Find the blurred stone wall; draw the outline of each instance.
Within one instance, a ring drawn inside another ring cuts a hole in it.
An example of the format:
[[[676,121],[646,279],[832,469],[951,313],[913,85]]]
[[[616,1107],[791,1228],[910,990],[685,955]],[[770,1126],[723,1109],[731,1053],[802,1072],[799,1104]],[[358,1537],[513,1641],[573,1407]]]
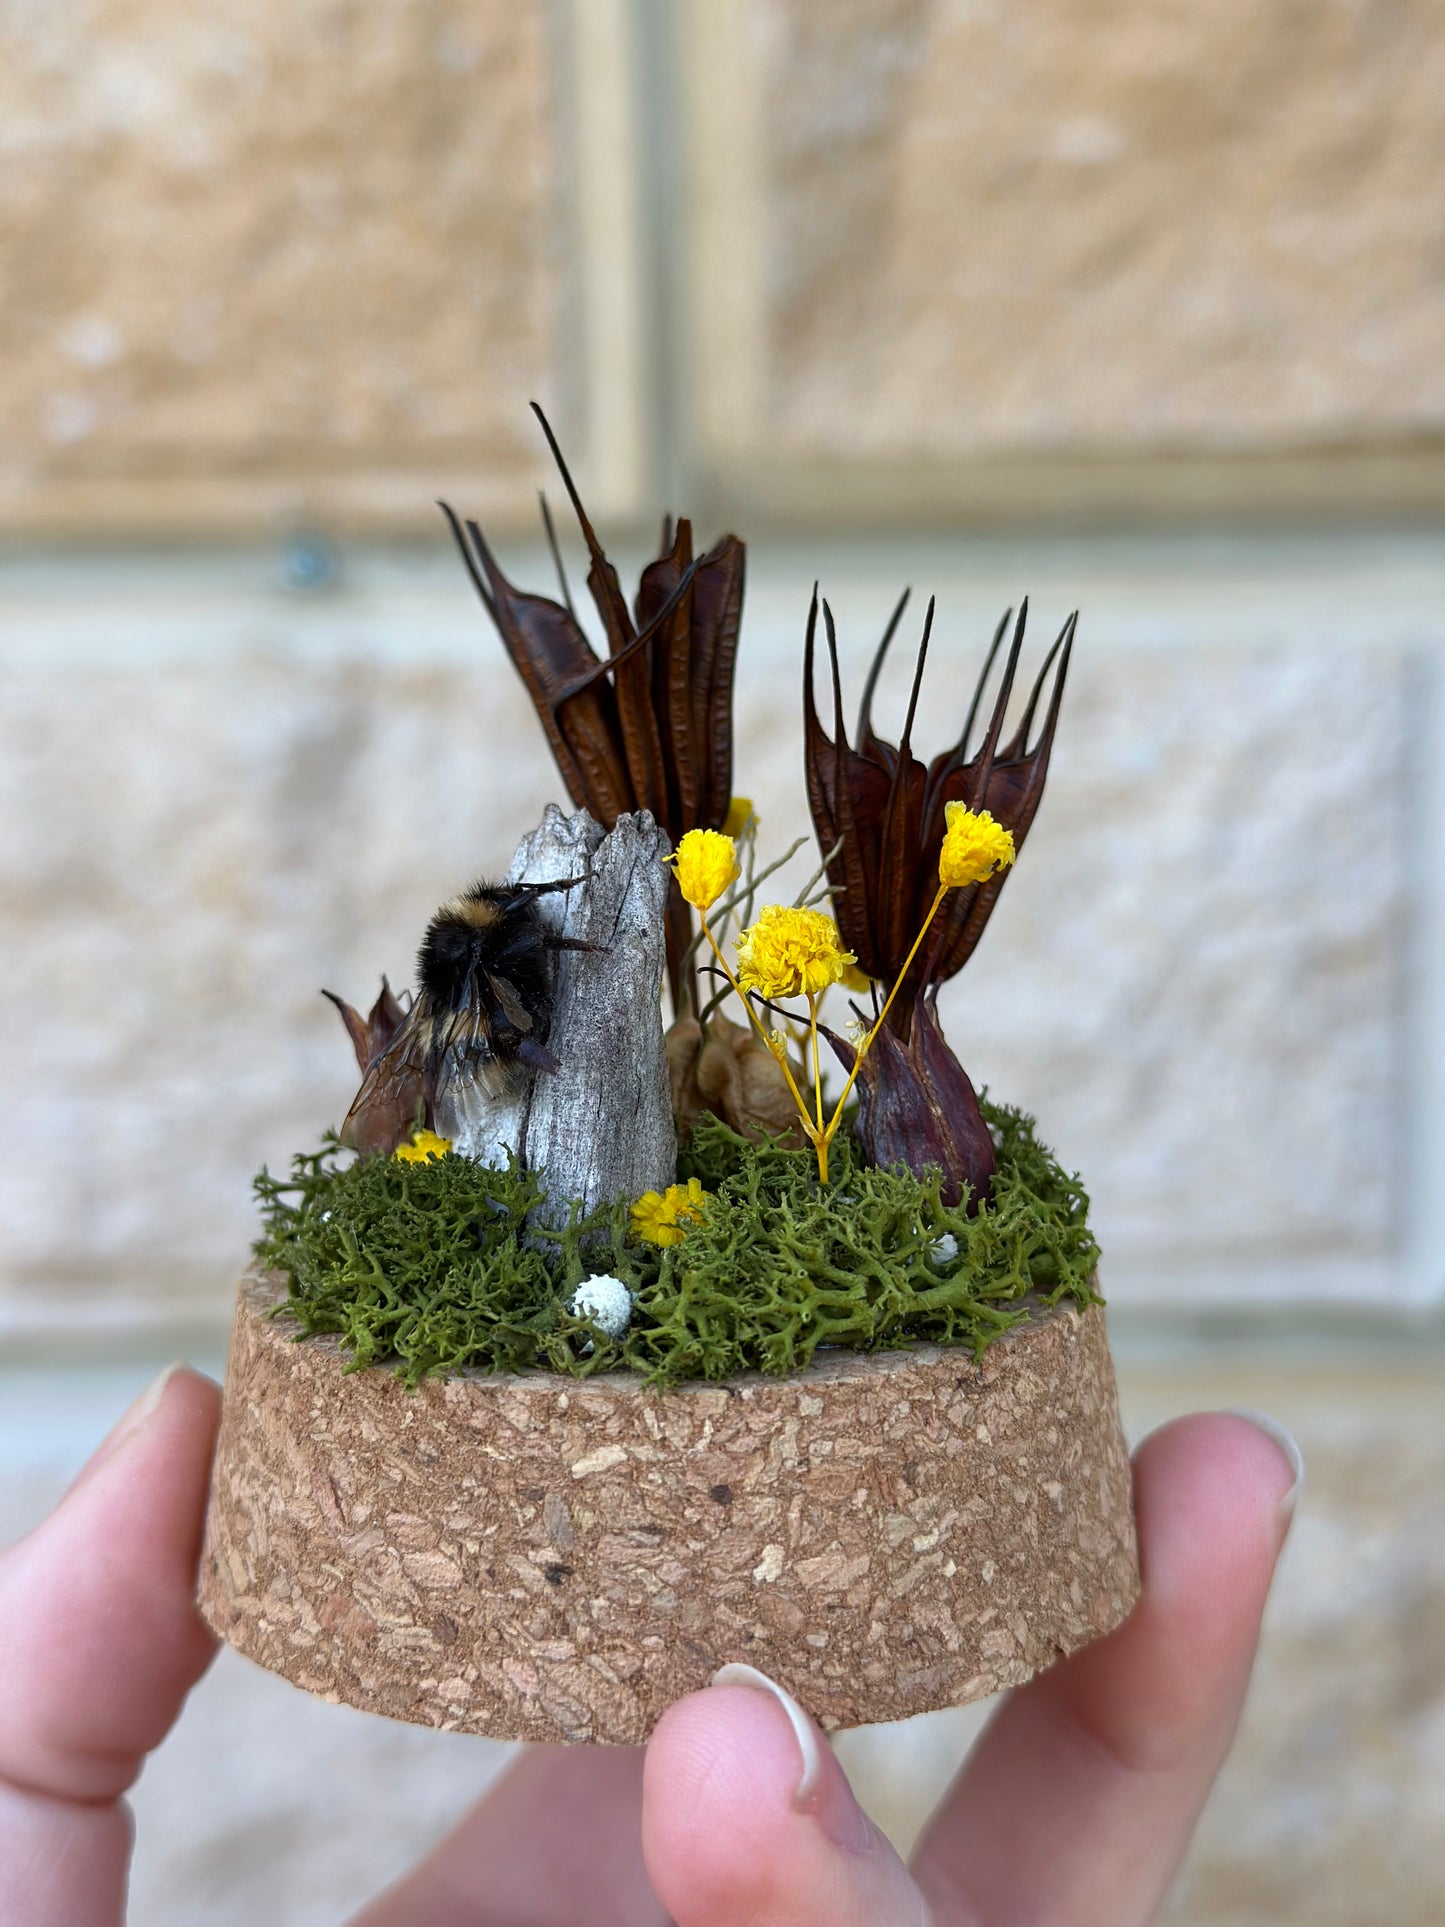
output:
[[[1091,1187],[1138,1414],[1199,1398],[1297,1408],[1323,1442],[1329,1498],[1296,1552],[1248,1746],[1175,1917],[1208,1927],[1285,1920],[1428,1919],[1425,1772],[1440,1748],[1427,1677],[1441,1594],[1419,1535],[1445,1471],[1436,1378],[1445,1290],[1445,690],[1445,273],[1437,210],[1445,153],[1445,41],[1426,1],[1131,0],[1014,11],[933,0],[550,0],[247,1],[220,14],[159,0],[0,9],[0,931],[3,937],[0,1344],[11,1362],[99,1363],[113,1347],[218,1349],[251,1223],[248,1181],[340,1117],[354,1074],[321,985],[362,1001],[384,969],[400,985],[429,910],[464,877],[499,868],[556,787],[536,724],[457,563],[439,539],[437,495],[482,518],[519,581],[547,580],[532,502],[549,469],[526,402],[545,404],[630,580],[665,506],[752,543],[738,707],[738,787],[758,800],[770,849],[804,829],[797,678],[807,592],[817,576],[836,607],[851,690],[901,585],[940,599],[920,736],[930,751],[952,736],[997,614],[1029,591],[1039,653],[1074,605],[1084,613],[1048,798],[980,953],[946,996],[949,1032],[977,1078],[1028,1108]],[[915,1731],[871,1784],[901,1836],[927,1797],[931,1740]],[[1334,1746],[1368,1760],[1369,1817],[1313,1761]],[[1239,1350],[1190,1377],[1199,1314],[1229,1319]],[[214,1894],[231,1846],[218,1812],[186,1875]],[[1404,1334],[1415,1363],[1350,1347],[1364,1328]],[[1318,1689],[1334,1652],[1362,1656],[1337,1704]]]
[[[806,490],[822,515],[967,507],[976,514],[1181,505],[1227,490],[1235,506],[1442,498],[1439,440],[1445,420],[1436,180],[1445,157],[1445,47],[1430,0],[1347,0],[1324,9],[1257,0],[1068,0],[1034,11],[923,0],[863,0],[822,9],[803,0],[692,0],[682,44],[697,130],[698,239],[687,263],[704,458],[730,483],[748,485],[762,466],[771,500]],[[1140,457],[1157,464],[1141,487]]]
[[[0,182],[0,525],[86,534],[105,528],[204,526],[229,535],[250,522],[342,511],[412,519],[440,475],[467,472],[485,508],[516,508],[536,480],[535,444],[515,397],[557,388],[561,290],[558,119],[545,9],[441,1],[373,7],[342,0],[193,11],[161,0],[93,0],[84,6],[8,8],[0,32],[0,121],[5,130]]]

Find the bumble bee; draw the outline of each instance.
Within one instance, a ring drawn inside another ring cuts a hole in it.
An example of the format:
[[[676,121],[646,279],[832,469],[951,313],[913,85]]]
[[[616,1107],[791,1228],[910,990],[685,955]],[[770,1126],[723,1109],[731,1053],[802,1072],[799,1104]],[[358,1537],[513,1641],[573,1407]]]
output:
[[[418,995],[383,1049],[371,1061],[341,1131],[341,1141],[363,1152],[390,1151],[423,1119],[430,1120],[449,1087],[464,1079],[476,1085],[489,1098],[502,1098],[535,1071],[554,1072],[560,1067],[546,1046],[554,993],[553,952],[568,950],[592,951],[597,946],[548,931],[537,912],[539,895],[570,889],[585,879],[572,877],[546,883],[478,884],[442,905],[430,920],[417,957]]]

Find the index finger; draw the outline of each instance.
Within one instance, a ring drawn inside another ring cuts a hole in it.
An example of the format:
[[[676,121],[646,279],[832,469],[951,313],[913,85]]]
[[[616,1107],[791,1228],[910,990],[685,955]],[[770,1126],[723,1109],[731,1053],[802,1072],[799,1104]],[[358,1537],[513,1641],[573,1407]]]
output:
[[[1294,1443],[1239,1416],[1213,1413],[1175,1421],[1146,1440],[1136,1457],[1134,1486],[1144,1592],[1132,1616],[1118,1631],[1045,1672],[1002,1703],[926,1831],[915,1856],[915,1876],[942,1921],[1070,1920],[1074,1927],[1140,1927],[1153,1920],[1231,1742],[1252,1668],[1263,1607],[1288,1524],[1301,1467]]]

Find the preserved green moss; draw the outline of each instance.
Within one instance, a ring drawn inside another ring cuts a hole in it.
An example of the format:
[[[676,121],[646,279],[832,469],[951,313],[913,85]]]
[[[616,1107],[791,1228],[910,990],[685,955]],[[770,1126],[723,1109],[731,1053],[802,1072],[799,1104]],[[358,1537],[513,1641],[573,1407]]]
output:
[[[419,1163],[377,1158],[353,1161],[330,1137],[317,1153],[298,1156],[286,1181],[262,1172],[255,1182],[265,1228],[256,1255],[290,1281],[286,1312],[306,1333],[334,1333],[356,1368],[391,1362],[412,1385],[430,1373],[551,1369],[579,1377],[630,1368],[658,1386],[689,1378],[722,1379],[749,1368],[780,1376],[802,1370],[822,1345],[875,1351],[924,1340],[980,1351],[1041,1303],[1091,1303],[1098,1248],[1087,1222],[1088,1196],[1037,1140],[1031,1118],[985,1101],[982,1107],[999,1152],[993,1199],[973,1216],[941,1202],[937,1175],[864,1168],[845,1133],[835,1141],[829,1186],[819,1187],[813,1153],[750,1143],[713,1118],[698,1121],[678,1175],[698,1177],[712,1196],[704,1218],[679,1244],[661,1249],[635,1240],[626,1203],[584,1214],[574,1205],[566,1229],[548,1229],[534,1215],[545,1194],[538,1173],[483,1167],[454,1155]],[[621,1279],[634,1296],[632,1326],[614,1341],[568,1309],[576,1287],[602,1271]]]

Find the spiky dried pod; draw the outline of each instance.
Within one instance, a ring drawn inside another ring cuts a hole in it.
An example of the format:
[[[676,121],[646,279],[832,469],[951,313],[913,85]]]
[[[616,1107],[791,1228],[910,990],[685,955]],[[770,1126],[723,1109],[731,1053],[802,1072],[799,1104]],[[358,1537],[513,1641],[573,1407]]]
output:
[[[971,747],[992,672],[1009,629],[1011,610],[998,625],[958,740],[926,766],[910,747],[935,609],[930,599],[901,738],[895,746],[873,729],[872,704],[880,673],[908,601],[906,592],[894,610],[865,682],[853,744],[844,725],[836,635],[831,610],[823,603],[833,693],[834,729],[831,740],[818,721],[814,691],[818,597],[815,589],[806,635],[804,693],[806,778],[815,831],[826,854],[839,931],[865,973],[886,990],[897,988],[858,1072],[856,1136],[871,1164],[940,1169],[946,1197],[954,1203],[967,1191],[974,1208],[989,1196],[996,1155],[970,1080],[943,1037],[936,1013],[936,988],[963,967],[979,940],[1012,868],[1005,866],[981,881],[949,890],[939,903],[940,857],[950,803],[989,814],[1021,848],[1042,798],[1078,619],[1071,615],[1041,667],[1017,726],[1006,740],[1003,733],[1024,638],[1028,602],[1021,605],[986,726],[976,748]],[[836,1053],[850,1070],[857,1059],[854,1047],[829,1034]],[[933,921],[915,953],[915,941],[932,913]]]
[[[374,1060],[383,1053],[405,1018],[405,1009],[391,990],[387,979],[383,974],[379,996],[365,1017],[336,994],[325,990],[321,993],[334,1005],[341,1017],[353,1046],[359,1068],[364,1074]]]
[[[870,978],[889,987],[896,981],[939,886],[938,860],[950,801],[991,814],[1022,847],[1043,793],[1078,617],[1071,615],[1040,669],[1019,725],[1005,741],[1003,731],[1025,634],[1027,600],[1020,609],[987,725],[977,748],[969,749],[990,677],[1009,627],[1011,610],[998,625],[958,741],[926,765],[913,754],[911,742],[934,613],[930,600],[900,743],[888,743],[872,726],[872,703],[880,673],[909,597],[901,597],[869,670],[852,745],[844,723],[835,626],[830,608],[823,603],[834,703],[834,733],[830,740],[819,721],[814,694],[818,598],[815,592],[808,619],[804,676],[805,765],[810,806],[821,850],[836,852],[827,867],[842,939]],[[1005,870],[984,882],[949,892],[889,1014],[888,1025],[906,1038],[923,993],[956,974],[976,947],[1010,872]]]
[[[343,1130],[343,1140],[364,1155],[390,1155],[419,1124],[431,1125],[433,1097],[429,1076],[418,1066],[378,1086],[372,1100],[359,1108],[354,1105]],[[383,975],[381,992],[366,1017],[333,992],[321,992],[337,1009],[350,1037],[366,1090],[367,1076],[384,1056],[408,1014]]]
[[[690,828],[721,829],[731,801],[734,672],[744,590],[745,549],[738,537],[728,534],[701,557],[694,557],[691,522],[665,523],[660,554],[643,572],[632,613],[587,514],[546,418],[534,405],[578,521],[590,560],[588,585],[607,640],[608,656],[598,657],[577,618],[545,500],[542,515],[558,571],[561,601],[519,590],[503,575],[479,527],[442,505],[474,585],[528,691],[571,798],[607,830],[625,813],[648,810],[676,844]],[[675,1004],[682,988],[682,958],[692,938],[691,916],[674,889],[668,909],[668,967]]]

